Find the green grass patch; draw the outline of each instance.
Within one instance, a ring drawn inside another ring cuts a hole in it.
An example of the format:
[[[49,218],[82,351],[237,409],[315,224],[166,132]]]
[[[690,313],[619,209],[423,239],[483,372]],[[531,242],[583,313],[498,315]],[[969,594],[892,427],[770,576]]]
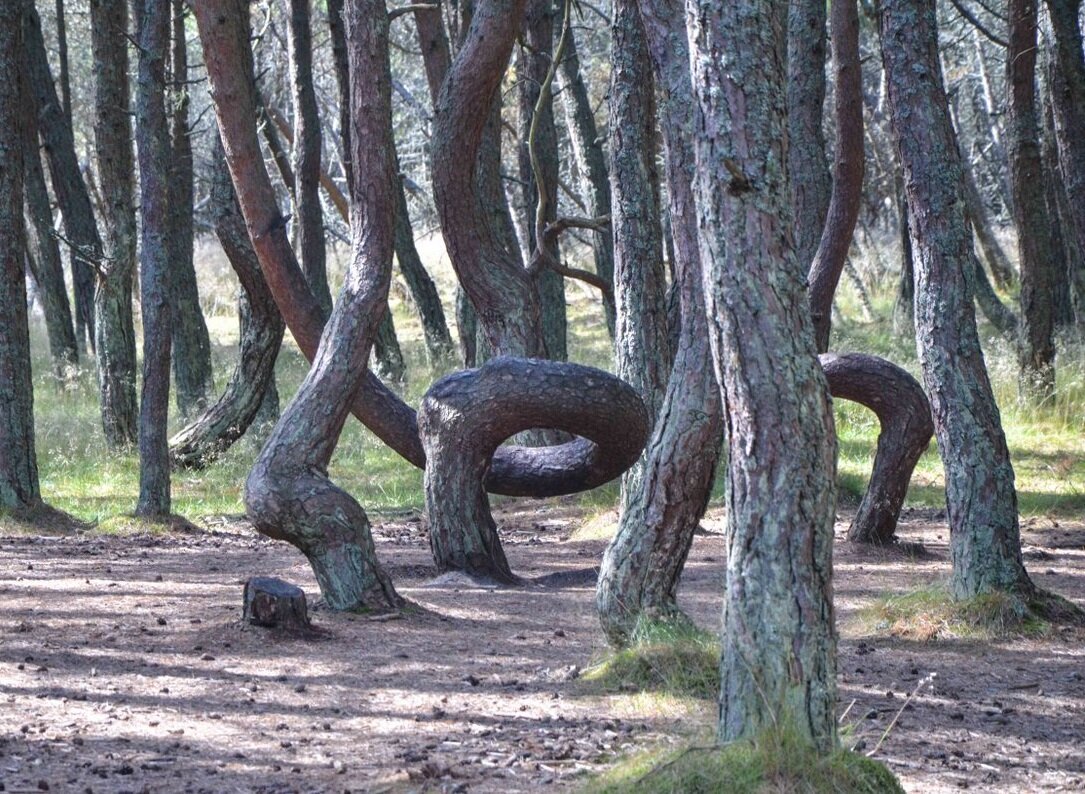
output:
[[[714,700],[719,692],[720,641],[718,637],[695,626],[686,619],[664,621],[640,621],[628,647],[610,652],[587,669],[581,678],[592,687],[607,692],[641,693],[646,692],[687,699]]]
[[[885,765],[857,753],[840,749],[827,756],[820,756],[793,732],[781,731],[766,734],[753,740],[736,742],[720,747],[690,747],[676,752],[639,754],[623,761],[586,786],[586,791],[610,794],[633,792],[640,794],[668,794],[673,791],[688,794],[893,794],[904,791],[893,774]]]
[[[989,593],[965,600],[954,600],[946,586],[936,585],[897,595],[883,597],[862,613],[861,619],[874,631],[923,642],[944,639],[992,640],[1024,636],[1041,636],[1051,631],[1051,624],[1037,613],[1043,611],[1041,604],[1032,605],[1015,594],[1000,592]]]

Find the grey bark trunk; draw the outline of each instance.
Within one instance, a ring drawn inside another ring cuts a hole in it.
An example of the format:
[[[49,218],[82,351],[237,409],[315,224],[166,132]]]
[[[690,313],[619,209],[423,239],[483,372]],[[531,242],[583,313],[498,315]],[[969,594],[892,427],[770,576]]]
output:
[[[170,251],[169,163],[170,144],[165,102],[171,9],[170,4],[155,0],[144,0],[137,8],[136,25],[139,44],[139,59],[135,116],[140,185],[141,238],[140,255],[140,284],[143,321],[143,374],[139,418],[140,493],[136,508],[136,515],[159,517],[170,514],[170,473],[167,434],[170,380],[171,306],[169,283]]]
[[[674,248],[674,270],[680,305],[680,327],[677,351],[654,432],[638,466],[636,488],[629,479],[623,489],[618,533],[604,554],[595,598],[605,634],[613,644],[622,645],[630,639],[641,616],[655,618],[681,615],[676,602],[677,587],[696,529],[708,503],[721,447],[723,425],[720,395],[714,375],[705,311],[693,184],[696,163],[693,148],[692,90],[689,74],[689,52],[684,23],[665,3],[641,0],[640,9],[656,84],[661,88],[660,114],[665,146],[669,207]]]
[[[41,503],[34,440],[33,397],[24,269],[25,243],[23,216],[24,127],[28,122],[21,61],[24,53],[22,17],[26,0],[0,4],[0,128],[9,132],[0,138],[0,450],[0,512],[21,511],[36,507]]]
[[[606,159],[585,82],[581,71],[574,28],[569,34],[565,56],[559,63],[559,74],[561,81],[561,94],[569,137],[580,176],[582,194],[588,214],[596,218],[611,215],[610,187]],[[592,233],[593,257],[596,273],[610,285],[614,280],[614,241],[610,226]],[[613,297],[603,293],[604,311],[608,331],[613,338],[615,331],[615,309]]]
[[[171,229],[168,243],[170,252],[169,283],[171,302],[172,363],[176,389],[176,403],[182,418],[188,420],[203,412],[214,395],[213,369],[210,338],[200,302],[194,263],[193,203],[194,199],[193,166],[193,148],[189,123],[190,98],[187,41],[185,26],[186,8],[183,0],[172,0],[172,10],[171,119],[171,143],[169,180]]]
[[[349,0],[346,11],[347,43],[351,54],[350,103],[353,113],[351,198],[354,251],[344,285],[307,376],[271,434],[246,483],[245,503],[257,529],[268,536],[291,542],[307,556],[328,606],[338,610],[397,606],[403,603],[377,560],[368,519],[360,504],[328,479],[327,468],[350,410],[351,400],[366,371],[366,362],[387,299],[393,250],[396,177],[391,122],[391,83],[388,56],[388,19],[383,0]],[[246,7],[233,4],[233,13],[247,12]]]
[[[217,401],[170,440],[170,456],[174,465],[189,468],[201,468],[212,462],[242,436],[257,418],[274,383],[274,369],[284,332],[285,325],[263,276],[238,207],[221,143],[216,135],[216,145],[212,155],[211,211],[217,236],[231,265],[241,284],[243,293],[239,299],[241,328],[238,363],[224,391]],[[273,420],[278,418],[277,398]]]
[[[128,16],[126,3],[115,0],[95,0],[91,4],[92,45],[95,63],[95,144],[103,200],[102,213],[105,225],[105,248],[95,292],[95,346],[102,413],[107,443],[116,448],[135,442],[138,411],[136,399],[136,346],[132,307],[132,288],[136,254],[136,224],[134,198],[134,171],[128,77]]]
[[[836,749],[836,639],[832,599],[832,548],[835,501],[835,435],[827,386],[816,356],[803,269],[793,248],[786,167],[785,5],[767,0],[743,0],[722,6],[708,0],[687,0],[696,119],[698,225],[711,344],[728,427],[728,554],[724,598],[719,735],[726,742],[775,730],[795,731],[819,753]]]

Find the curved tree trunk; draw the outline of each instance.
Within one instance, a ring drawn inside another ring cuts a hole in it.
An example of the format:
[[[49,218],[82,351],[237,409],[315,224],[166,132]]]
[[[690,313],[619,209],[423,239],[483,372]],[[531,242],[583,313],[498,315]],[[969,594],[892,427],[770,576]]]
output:
[[[974,233],[986,261],[996,282],[1003,287],[1013,283],[1016,278],[1008,257],[994,234],[987,208],[980,194],[968,162],[962,158],[964,186],[964,196],[968,214],[971,220]]]
[[[406,383],[406,367],[396,334],[393,318],[390,307],[385,310],[378,326],[377,333],[373,341],[373,354],[376,364],[374,370],[381,379],[395,383]]]
[[[27,0],[0,4],[0,128],[10,132],[0,139],[0,450],[0,512],[20,511],[37,507],[41,503],[34,440],[33,395],[24,269],[23,184],[24,131],[27,98],[23,90],[25,83],[22,73],[23,31],[21,20]]]
[[[211,191],[211,210],[217,235],[227,257],[242,286],[240,309],[241,330],[238,363],[223,393],[214,404],[170,440],[170,457],[174,465],[189,468],[202,468],[219,456],[246,432],[259,413],[269,389],[274,383],[274,369],[284,332],[285,325],[262,274],[238,208],[221,143],[216,137],[216,146],[212,156],[213,172]]]
[[[661,127],[664,136],[670,219],[674,244],[674,270],[680,305],[681,322],[675,359],[653,436],[643,455],[637,486],[623,489],[618,532],[603,556],[595,599],[603,628],[611,644],[626,644],[642,615],[655,617],[680,615],[676,600],[677,585],[697,527],[708,504],[721,447],[723,423],[719,389],[714,376],[703,293],[693,186],[695,165],[689,55],[684,22],[666,3],[641,0],[640,7],[655,79],[661,90]]]
[[[1021,312],[1020,361],[1023,393],[1041,401],[1054,397],[1055,381],[1055,364],[1053,290],[1055,278],[1052,241],[1047,216],[1044,175],[1040,151],[1036,88],[1037,15],[1036,0],[1010,0],[1007,9],[1009,17],[1009,47],[1007,54],[1008,115],[1010,128],[1010,160],[1014,218],[1018,233],[1018,247],[1021,276]]]
[[[424,478],[431,547],[438,570],[460,570],[479,578],[509,584],[516,583],[501,547],[483,483],[493,453],[503,441],[525,430],[550,427],[595,441],[597,462],[607,467],[617,460],[625,469],[639,456],[647,430],[647,416],[642,402],[631,386],[601,370],[562,362],[497,357],[477,369],[454,373],[436,382],[425,395],[419,413],[419,427],[428,458]]]
[[[809,268],[808,290],[818,352],[826,352],[829,347],[833,298],[850,249],[861,203],[864,171],[864,137],[862,81],[859,47],[859,24],[857,0],[831,0],[831,37],[833,53],[834,91],[834,115],[836,123],[836,139],[831,198],[819,244]],[[795,206],[797,213],[805,208]]]
[[[611,215],[610,189],[606,161],[589,96],[582,74],[574,30],[569,31],[565,55],[558,64],[561,81],[561,91],[569,138],[580,174],[581,188],[588,214],[595,218]],[[614,241],[610,226],[593,231],[592,238],[593,257],[596,273],[608,284],[614,283]],[[603,293],[604,309],[608,332],[613,337],[615,330],[615,309],[613,296]]]
[[[270,178],[264,166],[255,124],[257,102],[253,82],[252,55],[243,14],[233,6],[241,0],[209,0],[194,7],[204,52],[212,95],[226,147],[226,155],[246,225],[266,279],[287,324],[303,353],[313,360],[324,326],[323,316],[300,271],[285,232],[286,223],[278,207]],[[542,448],[502,447],[495,455],[485,483],[491,493],[538,497],[573,493],[599,486],[622,473],[621,461],[599,462],[596,445],[580,440],[554,447]],[[364,371],[350,409],[381,440],[417,467],[425,466],[425,455],[418,433],[417,418],[413,410],[368,371]]]
[[[393,249],[396,176],[392,133],[387,11],[382,0],[349,0],[346,11],[347,39],[351,56],[350,103],[354,117],[351,158],[353,178],[351,185],[354,252],[341,293],[307,377],[275,427],[246,482],[245,501],[256,528],[270,537],[289,541],[307,555],[328,606],[339,610],[396,606],[403,603],[376,558],[369,522],[363,508],[347,493],[332,483],[326,473],[366,364],[380,318],[386,307]],[[247,12],[247,7],[234,2],[232,13]]]
[[[210,338],[200,302],[194,263],[193,197],[193,149],[189,124],[189,97],[187,39],[185,27],[186,5],[183,0],[172,0],[172,11],[171,118],[171,142],[169,183],[171,210],[169,286],[171,299],[172,362],[175,381],[177,406],[182,417],[188,420],[203,411],[214,393],[213,371]]]
[[[59,377],[65,377],[70,368],[78,364],[79,354],[65,282],[59,247],[55,238],[50,202],[39,152],[36,120],[32,116],[27,118],[22,130],[23,140],[24,190],[26,207],[28,243],[33,249],[36,268],[35,276],[42,301],[54,373]]]
[[[916,250],[916,302],[917,347],[926,388],[931,397],[936,436],[945,469],[952,566],[951,588],[955,597],[963,599],[994,591],[1007,591],[1031,600],[1038,592],[1023,567],[1012,464],[979,342],[972,303],[974,249],[964,216],[958,147],[948,115],[947,101],[937,57],[937,26],[934,0],[911,0],[882,0],[879,17],[883,63],[887,75],[894,136],[905,171],[913,243]]]
[[[81,346],[85,337],[91,350],[95,348],[94,287],[96,269],[100,266],[102,249],[88,191],[81,175],[75,151],[72,129],[56,90],[50,70],[39,17],[33,3],[23,4],[24,40],[30,94],[38,117],[38,130],[48,161],[52,187],[64,221],[66,235],[72,244],[71,257],[76,316],[76,336]],[[111,421],[103,415],[108,441],[122,447],[135,439],[134,415],[121,420],[128,423],[115,434],[111,432]]]
[[[330,314],[332,303],[327,278],[323,214],[319,198],[322,137],[312,71],[312,41],[310,19],[310,0],[290,0],[288,47],[295,130],[292,159],[295,182],[294,198],[297,215],[297,238],[302,270],[325,315]]]
[[[728,422],[728,553],[723,616],[719,732],[722,742],[751,737],[765,731],[793,731],[815,751],[826,754],[836,749],[836,648],[832,598],[832,548],[835,501],[835,437],[828,389],[817,361],[803,267],[793,249],[786,169],[778,166],[786,158],[785,5],[767,0],[740,0],[722,5],[710,0],[687,0],[693,84],[697,101],[696,134],[698,224],[710,337]]]
[[[143,320],[143,375],[139,420],[140,493],[135,513],[143,516],[158,517],[170,514],[170,475],[166,429],[170,387],[171,305],[169,285],[170,249],[169,169],[170,145],[165,99],[171,10],[170,4],[157,0],[144,0],[136,5],[136,27],[139,44],[139,58],[135,120],[140,183],[141,241],[140,252],[140,283]]]
[[[796,250],[800,262],[807,266],[814,261],[825,226],[833,187],[826,155],[823,112],[826,94],[826,71],[827,41],[826,28],[828,3],[824,0],[790,0],[788,16],[788,169],[791,176],[791,196],[795,225]]]
[[[468,34],[449,72],[435,107],[432,160],[435,198],[448,253],[458,277],[472,303],[494,354],[536,357],[544,352],[538,292],[519,254],[511,247],[508,232],[492,219],[494,196],[487,195],[486,165],[475,167],[488,122],[492,125],[492,113],[527,0],[512,0],[512,5],[483,0],[476,6]]]

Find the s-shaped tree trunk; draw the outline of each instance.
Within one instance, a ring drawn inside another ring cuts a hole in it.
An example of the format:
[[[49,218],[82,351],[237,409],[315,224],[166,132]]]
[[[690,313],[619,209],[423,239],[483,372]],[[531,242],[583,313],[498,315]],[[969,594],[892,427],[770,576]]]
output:
[[[388,57],[388,17],[383,0],[348,0],[346,11],[347,41],[350,52],[350,104],[354,120],[351,157],[353,178],[351,183],[354,254],[341,292],[309,372],[271,434],[246,483],[245,503],[257,529],[270,537],[286,540],[299,548],[308,558],[327,603],[335,610],[392,607],[403,603],[376,558],[368,518],[359,503],[329,480],[327,470],[366,364],[388,296],[393,249],[395,193],[397,182],[391,120],[391,81]]]
[[[693,83],[697,103],[696,132],[698,224],[711,343],[726,416],[729,451],[728,482],[728,554],[724,597],[719,732],[722,742],[755,736],[762,731],[793,731],[816,751],[827,754],[836,748],[836,642],[832,598],[832,548],[835,501],[835,436],[828,390],[817,359],[803,268],[793,249],[786,165],[785,4],[768,0],[736,0],[722,5],[712,0],[687,0]]]

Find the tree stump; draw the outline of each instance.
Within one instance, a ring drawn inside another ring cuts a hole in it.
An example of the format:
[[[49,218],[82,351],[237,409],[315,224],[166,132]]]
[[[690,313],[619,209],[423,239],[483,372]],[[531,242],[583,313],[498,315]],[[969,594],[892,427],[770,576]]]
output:
[[[269,628],[275,628],[286,631],[307,632],[312,630],[307,611],[307,605],[305,593],[301,588],[277,578],[269,577],[252,577],[245,583],[243,599],[243,623]]]

